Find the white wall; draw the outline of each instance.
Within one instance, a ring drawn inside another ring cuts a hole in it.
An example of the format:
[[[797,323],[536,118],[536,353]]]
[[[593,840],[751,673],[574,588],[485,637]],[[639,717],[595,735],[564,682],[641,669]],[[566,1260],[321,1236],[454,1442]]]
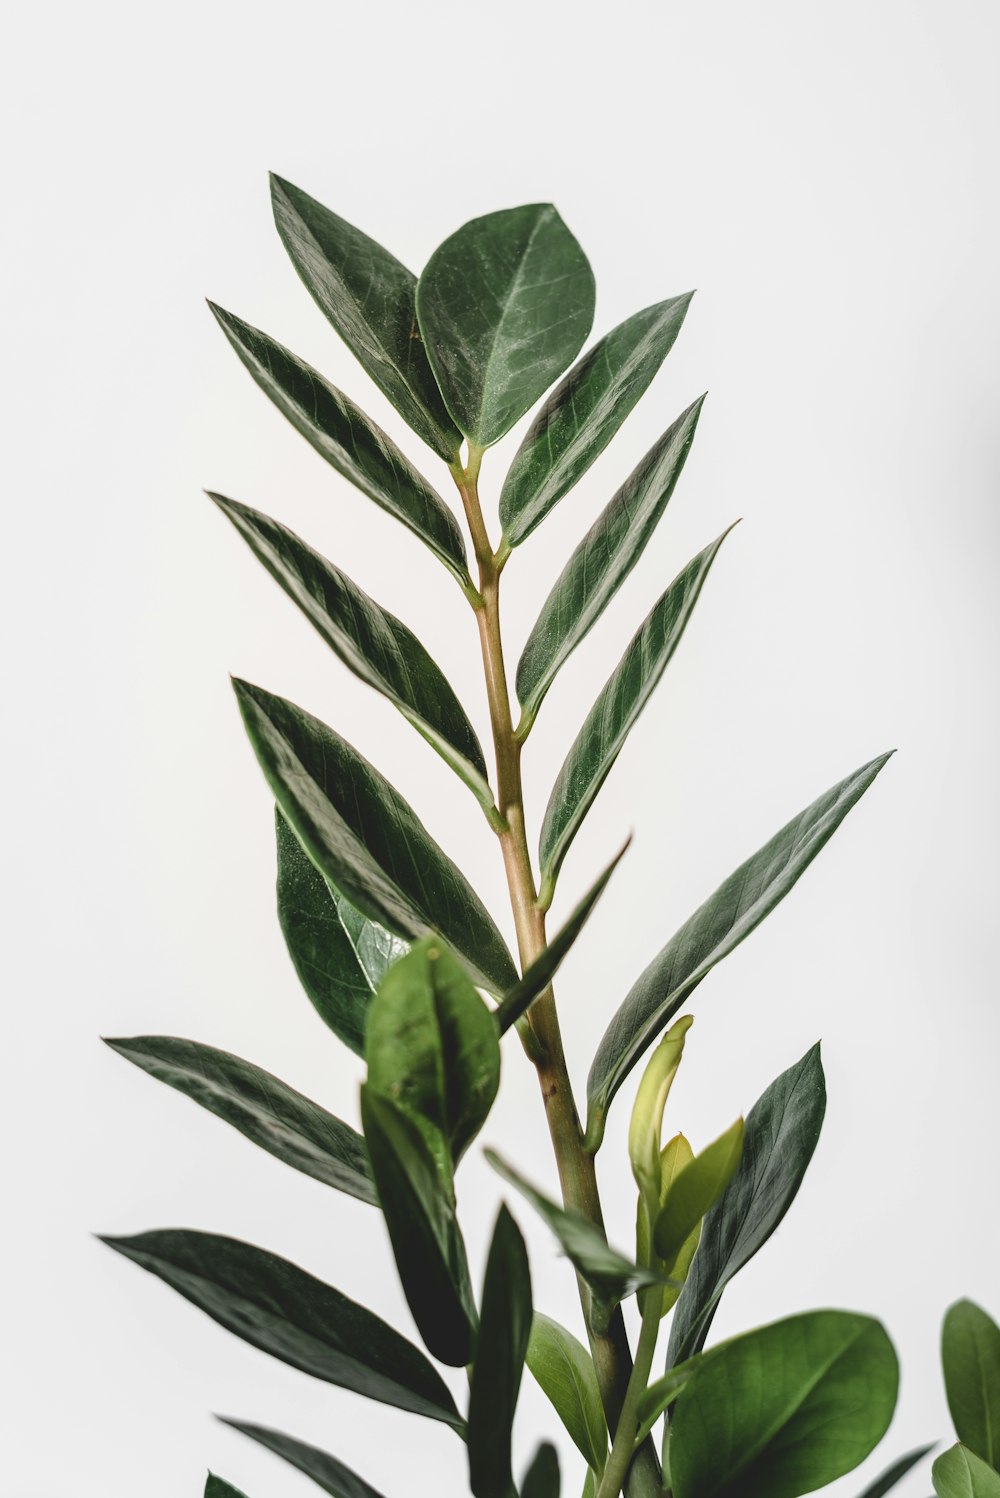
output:
[[[822,1303],[882,1314],[904,1360],[900,1412],[879,1460],[948,1429],[936,1358],[941,1311],[961,1293],[1000,1309],[996,1191],[997,487],[997,8],[985,0],[587,5],[331,3],[183,0],[156,8],[104,1],[21,7],[6,31],[4,400],[7,882],[6,1164],[4,1490],[17,1498],[171,1498],[199,1494],[207,1463],[258,1498],[309,1493],[307,1481],[208,1419],[210,1409],[273,1424],[333,1449],[392,1497],[464,1493],[460,1450],[448,1433],[317,1383],[244,1347],[87,1235],[193,1225],[264,1242],[405,1322],[377,1218],[296,1175],[100,1047],[97,1033],[175,1032],[232,1048],[352,1117],[358,1071],[299,995],[273,915],[270,801],[242,733],[225,673],[243,674],[327,716],[397,781],[502,912],[499,861],[471,801],[406,726],[333,660],[199,492],[212,486],[282,517],[416,627],[484,724],[472,623],[446,574],[415,541],[333,475],[254,390],[200,301],[206,294],[278,336],[349,389],[430,473],[435,466],[340,346],[297,281],[270,223],[265,170],[275,167],[417,266],[464,219],[498,206],[551,197],[584,243],[598,276],[598,331],[657,297],[700,288],[681,340],[626,430],[507,570],[507,615],[513,651],[567,551],[636,459],[690,398],[712,390],[692,458],[664,524],[627,587],[558,681],[531,742],[527,774],[535,818],[571,735],[637,622],[679,566],[739,514],[686,641],[573,851],[560,899],[564,910],[630,826],[637,841],[560,985],[572,1064],[581,1082],[607,1015],[639,968],[722,876],[819,791],[886,746],[901,751],[792,898],[704,987],[672,1118],[704,1143],[822,1035],[831,1099],[821,1148],[788,1223],[725,1297],[720,1334]],[[515,1050],[487,1138],[549,1180],[533,1079]],[[542,1305],[573,1318],[569,1271],[520,1204]],[[602,1157],[613,1235],[626,1245],[632,1208],[623,1160],[624,1098]],[[477,1266],[498,1190],[477,1161],[463,1189]],[[532,1387],[518,1427],[522,1460],[550,1416]],[[489,461],[490,498],[518,434]],[[926,1472],[898,1491],[926,1494]]]

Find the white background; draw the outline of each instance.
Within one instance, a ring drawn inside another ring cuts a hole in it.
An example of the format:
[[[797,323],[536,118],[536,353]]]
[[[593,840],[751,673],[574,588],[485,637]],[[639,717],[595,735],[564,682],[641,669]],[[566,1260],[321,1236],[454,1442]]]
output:
[[[670,1121],[703,1145],[822,1035],[831,1100],[820,1148],[793,1214],[724,1300],[717,1335],[821,1304],[884,1316],[904,1363],[898,1418],[866,1476],[900,1451],[949,1431],[936,1354],[942,1310],[965,1293],[1000,1311],[997,1198],[997,310],[997,7],[986,0],[574,5],[218,3],[135,4],[22,6],[5,34],[5,646],[6,1021],[3,1491],[15,1498],[195,1498],[208,1464],[256,1498],[314,1492],[308,1481],[209,1419],[212,1410],[272,1424],[335,1451],[391,1497],[465,1493],[460,1447],[448,1432],[318,1383],[247,1348],[87,1235],[182,1224],[264,1242],[408,1325],[377,1216],[287,1169],[100,1046],[97,1034],[175,1033],[232,1048],[353,1119],[359,1070],[299,994],[274,917],[270,803],[226,684],[232,669],[329,719],[391,776],[502,914],[499,857],[471,799],[405,724],[334,661],[199,491],[212,486],[285,519],[420,632],[486,730],[472,619],[451,580],[419,543],[335,476],[255,390],[201,304],[205,294],[283,340],[357,397],[439,484],[448,477],[369,384],[301,288],[270,223],[266,169],[279,170],[417,267],[463,219],[516,202],[553,199],[587,250],[598,278],[597,333],[648,302],[698,286],[682,338],[625,431],[507,569],[506,615],[513,656],[565,555],[632,465],[684,404],[711,388],[693,455],[666,518],[637,571],[552,690],[526,757],[535,825],[571,735],[641,616],[681,565],[739,514],[681,650],[567,861],[558,907],[564,912],[630,827],[637,840],[560,984],[571,1063],[580,1084],[607,1017],[639,969],[724,875],[818,792],[885,747],[900,752],[786,905],[703,986]],[[485,1138],[551,1185],[535,1080],[515,1048]],[[540,1305],[576,1324],[571,1276],[522,1204]],[[624,1095],[601,1158],[613,1239],[627,1247],[632,1204],[623,1158]],[[477,1159],[464,1168],[463,1206],[477,1274],[499,1190]],[[519,1467],[553,1418],[529,1385],[517,1429]],[[488,460],[484,490],[492,504],[517,433]],[[922,1498],[926,1470],[898,1490]],[[853,1498],[858,1474],[829,1491]]]

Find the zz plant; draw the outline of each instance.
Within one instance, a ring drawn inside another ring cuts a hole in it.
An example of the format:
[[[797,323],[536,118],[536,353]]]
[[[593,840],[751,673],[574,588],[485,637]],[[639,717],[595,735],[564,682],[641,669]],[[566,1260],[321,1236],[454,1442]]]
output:
[[[552,980],[615,871],[620,852],[554,933],[546,920],[575,836],[679,642],[725,536],[713,540],[678,574],[641,624],[570,746],[542,819],[536,873],[522,797],[521,759],[552,682],[636,565],[667,507],[695,437],[703,400],[695,400],[653,445],[573,551],[544,601],[513,675],[519,712],[514,718],[499,614],[503,570],[609,443],[656,374],[682,328],[691,296],[675,296],[630,316],[580,356],[593,324],[595,282],[584,252],[551,205],[529,205],[476,218],[443,242],[419,279],[371,239],[287,182],[272,182],[277,229],[303,283],[368,374],[451,477],[474,551],[474,571],[454,509],[350,398],[266,334],[213,305],[218,324],[258,386],[328,463],[429,547],[450,576],[439,606],[469,612],[480,638],[494,768],[453,689],[412,630],[279,522],[216,493],[213,501],[346,667],[390,701],[469,788],[483,833],[498,840],[518,943],[516,961],[484,903],[399,791],[343,737],[302,708],[246,680],[233,683],[247,733],[275,801],[278,915],[295,970],[323,1022],[366,1063],[358,1131],[255,1065],[193,1041],[151,1036],[110,1042],[124,1057],[218,1115],[274,1156],[380,1213],[423,1350],[369,1309],[287,1261],[245,1242],[194,1231],[159,1231],[104,1240],[248,1342],[310,1375],[442,1426],[441,1489],[487,1498],[558,1498],[561,1471],[548,1442],[515,1478],[511,1434],[525,1366],[547,1395],[582,1463],[572,1480],[590,1498],[796,1498],[854,1469],[883,1437],[894,1410],[899,1372],[893,1346],[879,1322],[843,1309],[802,1314],[709,1346],[712,1321],[727,1284],[768,1240],[792,1203],[819,1138],[826,1100],[819,1046],[791,1065],[719,1139],[697,1147],[662,1124],[693,1019],[681,1011],[702,981],[782,900],[886,764],[884,753],[861,766],[797,814],[710,896],[651,959],[611,1015],[588,1076],[582,1123],[567,1070]],[[455,1198],[458,1165],[489,1117],[504,1062],[517,1065],[519,1048],[537,1073],[563,1200],[549,1200],[514,1161],[487,1154],[509,1191],[540,1214],[576,1271],[582,1312],[580,1338],[534,1307],[526,1247],[508,1205],[499,1208],[480,1291],[468,1264]],[[941,1496],[998,1492],[1000,1332],[976,1309],[953,1312],[946,1337],[961,1446],[934,1468]],[[643,1060],[627,1142],[637,1201],[634,1250],[609,1246],[595,1169],[610,1106]],[[380,1498],[337,1458],[274,1429],[237,1425],[337,1498]],[[496,544],[480,505],[478,482],[486,452],[541,401],[502,484]],[[923,1452],[900,1460],[868,1494],[885,1493]],[[632,1347],[621,1306],[635,1296],[641,1325]],[[468,1370],[467,1399],[436,1367]],[[240,1498],[227,1482],[210,1477],[211,1498]],[[988,1364],[993,1406],[983,1408],[981,1365]],[[669,1314],[665,1362],[655,1358]]]

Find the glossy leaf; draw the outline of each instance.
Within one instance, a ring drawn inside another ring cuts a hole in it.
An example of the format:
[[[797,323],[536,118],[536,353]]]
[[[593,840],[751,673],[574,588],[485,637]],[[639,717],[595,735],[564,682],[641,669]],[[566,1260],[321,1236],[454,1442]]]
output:
[[[242,1492],[229,1483],[213,1474],[209,1474],[204,1491],[204,1498],[247,1498]]]
[[[558,1415],[567,1432],[588,1465],[595,1470],[602,1471],[608,1455],[608,1433],[594,1365],[589,1352],[574,1336],[554,1320],[535,1312],[527,1354],[527,1366]]]
[[[671,1263],[711,1206],[715,1204],[731,1180],[738,1166],[743,1146],[744,1123],[741,1117],[729,1130],[698,1154],[676,1174],[653,1226],[653,1242],[660,1259],[666,1263]]]
[[[560,1472],[557,1452],[551,1444],[545,1442],[540,1445],[524,1477],[521,1488],[521,1498],[560,1498]]]
[[[959,1442],[993,1468],[1000,1468],[1000,1328],[984,1310],[969,1300],[962,1300],[949,1307],[944,1319],[942,1337],[942,1361],[949,1409]]]
[[[233,682],[249,738],[283,814],[319,871],[362,913],[402,937],[414,939],[436,928],[465,962],[476,982],[501,993],[518,980],[515,966],[491,917],[456,865],[437,846],[404,798],[354,749],[319,720],[290,703],[243,681]]]
[[[786,895],[877,776],[891,755],[883,754],[838,783],[782,828],[773,838],[734,872],[676,933],[636,981],[602,1038],[588,1080],[587,1143],[592,1150],[599,1146],[609,1103],[637,1060],[710,970],[741,943]]]
[[[354,1129],[264,1070],[229,1053],[196,1042],[170,1037],[147,1036],[106,1041],[111,1048],[152,1076],[193,1099],[280,1160],[326,1184],[373,1205],[377,1199],[362,1138]]]
[[[692,444],[704,397],[687,409],[644,457],[574,551],[547,598],[526,643],[517,668],[516,691],[523,710],[518,732],[522,737],[535,718],[540,704],[559,669],[589,632],[640,557],[670,499]]]
[[[104,1237],[103,1242],[158,1277],[244,1341],[313,1376],[387,1404],[461,1428],[462,1423],[449,1392],[433,1366],[418,1349],[370,1311],[284,1259],[239,1240],[187,1230],[158,1230],[128,1238]]]
[[[540,839],[543,903],[547,903],[570,845],[620,753],[631,730],[659,682],[685,630],[710,569],[728,530],[690,562],[652,608],[594,703],[556,779],[546,809]]]
[[[707,1215],[704,1235],[673,1316],[667,1360],[671,1365],[683,1362],[702,1348],[724,1288],[770,1238],[794,1200],[818,1142],[826,1108],[826,1088],[818,1043],[796,1064],[776,1079],[752,1108],[746,1120],[743,1152],[737,1173],[718,1202]]]
[[[670,1369],[668,1373],[648,1386],[639,1397],[636,1408],[638,1427],[636,1440],[641,1441],[650,1433],[657,1421],[677,1399],[681,1392],[690,1380],[701,1362],[699,1357],[684,1365]]]
[[[313,298],[367,372],[414,431],[446,462],[451,462],[461,446],[461,436],[448,415],[427,360],[416,322],[415,297],[416,277],[382,246],[287,181],[272,175],[271,186],[275,222],[288,254]]]
[[[629,838],[575,908],[567,920],[538,957],[526,970],[519,982],[505,994],[495,1013],[502,1034],[514,1023],[549,985],[562,961],[576,941],[631,842]]]
[[[628,318],[598,342],[567,374],[536,415],[509,469],[500,496],[499,512],[506,544],[512,547],[522,542],[583,475],[609,443],[653,379],[679,333],[693,294],[689,293],[648,307]]]
[[[797,1498],[837,1479],[864,1460],[885,1433],[895,1408],[899,1370],[893,1348],[883,1328],[870,1318],[841,1311],[818,1311],[790,1318],[741,1336],[719,1347],[701,1363],[678,1397],[671,1424],[670,1473],[674,1498]]]
[[[933,1466],[932,1473],[935,1491],[939,1498],[1000,1498],[1000,1474],[984,1462],[974,1453],[959,1443],[938,1457]]]
[[[334,469],[424,541],[464,587],[470,586],[465,546],[455,515],[388,436],[340,391],[326,381],[321,375],[267,335],[210,302],[211,310],[249,373],[294,427]]]
[[[494,1229],[485,1274],[478,1339],[471,1379],[467,1434],[471,1491],[478,1498],[517,1498],[511,1468],[511,1442],[514,1419],[532,1323],[531,1283],[526,1247],[515,1222],[506,1207],[502,1206]]]
[[[471,789],[486,808],[494,806],[483,750],[470,721],[441,670],[406,625],[374,601],[345,575],[281,524],[252,509],[213,493],[209,495],[249,546],[251,550],[341,660],[357,677],[389,699]]]
[[[335,1458],[314,1447],[275,1430],[230,1419],[223,1419],[223,1423],[252,1439],[309,1477],[334,1498],[380,1498],[378,1492]]]
[[[483,449],[500,439],[567,368],[583,345],[592,325],[595,296],[594,276],[581,248],[551,204],[533,204],[489,214],[465,224],[435,251],[418,282],[416,297],[417,318],[430,363],[450,414],[470,442]]]
[[[462,1367],[470,1363],[475,1339],[476,1312],[463,1239],[457,1221],[453,1188],[442,1179],[439,1164],[415,1121],[386,1098],[367,1086],[362,1088],[362,1119],[367,1148],[403,1291],[423,1341],[432,1355],[450,1366]]]
[[[882,1498],[895,1487],[902,1479],[933,1447],[933,1442],[914,1450],[896,1461],[871,1484],[865,1489],[859,1498]]]

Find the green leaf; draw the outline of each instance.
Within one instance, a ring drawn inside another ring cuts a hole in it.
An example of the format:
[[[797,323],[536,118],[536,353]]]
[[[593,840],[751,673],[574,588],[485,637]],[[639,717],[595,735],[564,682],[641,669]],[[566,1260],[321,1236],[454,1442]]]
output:
[[[216,1321],[253,1346],[317,1378],[393,1406],[444,1422],[460,1431],[463,1424],[449,1392],[433,1366],[418,1349],[370,1311],[284,1259],[252,1245],[234,1239],[188,1230],[159,1230],[128,1238],[104,1237],[103,1242],[164,1281]]]
[[[423,938],[385,974],[368,1014],[366,1049],[369,1088],[395,1104],[417,1124],[449,1181],[452,1169],[485,1122],[499,1089],[500,1057],[497,1023],[460,965],[436,937]]]
[[[457,522],[451,510],[390,439],[360,408],[303,361],[259,330],[209,302],[212,311],[237,354],[258,385],[298,431],[333,468],[425,542],[467,591],[471,586],[464,542]]]
[[[221,1417],[223,1423],[254,1440],[312,1479],[333,1498],[381,1498],[376,1490],[336,1459],[322,1451],[275,1430]]]
[[[535,1312],[527,1354],[527,1366],[558,1415],[570,1437],[589,1466],[599,1472],[603,1470],[608,1454],[608,1433],[594,1365],[589,1352],[574,1336],[554,1320]]]
[[[658,1045],[646,1067],[637,1092],[630,1121],[628,1147],[633,1176],[642,1196],[656,1207],[660,1206],[664,1172],[661,1151],[662,1123],[667,1100],[682,1059],[687,1034],[694,1021],[692,1016],[684,1016],[674,1024]],[[673,1148],[690,1148],[681,1134]]]
[[[550,1443],[544,1442],[539,1446],[521,1485],[521,1498],[559,1498],[560,1490],[560,1474],[558,1456],[554,1447]]]
[[[242,1492],[224,1480],[210,1473],[207,1479],[204,1491],[204,1498],[246,1498]]]
[[[939,1498],[1000,1498],[1000,1475],[971,1451],[959,1443],[938,1457],[933,1466],[932,1473],[935,1491]]]
[[[361,1091],[362,1120],[367,1148],[403,1291],[424,1342],[431,1354],[450,1366],[463,1367],[471,1361],[476,1329],[476,1312],[463,1239],[457,1221],[453,1188],[443,1181],[439,1165],[419,1128],[407,1114],[367,1085]]]
[[[743,1145],[744,1123],[742,1117],[728,1130],[681,1169],[673,1180],[653,1227],[653,1241],[658,1255],[666,1263],[672,1263],[683,1246],[711,1206],[716,1203],[735,1173],[740,1161]]]
[[[796,1498],[837,1479],[863,1461],[882,1437],[893,1415],[898,1387],[898,1367],[894,1349],[881,1325],[870,1318],[841,1311],[818,1311],[790,1318],[729,1341],[706,1358],[680,1393],[671,1423],[670,1474],[675,1498]]]
[[[986,1312],[969,1300],[962,1300],[949,1307],[944,1319],[942,1337],[942,1359],[949,1409],[959,1441],[975,1455],[994,1468],[1000,1468],[1000,1328]]]
[[[453,419],[472,444],[483,449],[498,441],[566,369],[578,353],[592,326],[595,297],[594,277],[583,251],[552,205],[534,204],[489,214],[465,224],[435,251],[417,284],[416,299],[417,318],[434,374]]]
[[[885,753],[857,770],[812,803],[734,872],[676,933],[636,981],[602,1038],[588,1080],[587,1146],[593,1150],[599,1146],[609,1103],[638,1059],[710,970],[741,943],[786,895],[877,776],[891,755]]]
[[[111,1048],[155,1078],[178,1090],[227,1122],[270,1154],[317,1180],[373,1205],[377,1200],[363,1140],[355,1130],[268,1072],[227,1052],[192,1041],[162,1036],[146,1036],[128,1039],[111,1039],[106,1042]]]
[[[446,462],[452,462],[461,446],[461,436],[449,417],[429,365],[416,322],[415,297],[416,277],[382,246],[288,182],[272,174],[271,191],[276,226],[290,258],[311,295],[363,367],[412,429]]]
[[[704,396],[683,413],[640,462],[577,547],[548,596],[524,648],[517,668],[516,691],[523,710],[518,735],[523,738],[534,719],[543,699],[559,669],[585,637],[639,559],[671,497],[693,441]]]
[[[604,891],[618,864],[632,842],[630,836],[537,959],[530,965],[516,985],[505,994],[495,1014],[502,1034],[511,1027],[549,985],[562,961],[575,942]]]
[[[488,1257],[483,1290],[480,1325],[471,1380],[467,1434],[471,1491],[478,1498],[516,1498],[511,1466],[511,1442],[514,1418],[532,1323],[531,1283],[526,1247],[515,1222],[505,1206],[501,1207],[495,1227]]]
[[[360,679],[389,699],[463,780],[487,810],[494,807],[483,750],[469,719],[441,670],[408,627],[363,592],[352,580],[306,545],[298,536],[271,518],[212,492],[210,496],[252,551],[342,661]]]
[[[775,1080],[752,1108],[746,1121],[743,1151],[738,1172],[706,1218],[704,1236],[674,1313],[667,1358],[669,1364],[682,1363],[702,1348],[724,1288],[770,1238],[794,1200],[818,1142],[826,1108],[826,1088],[818,1043],[798,1062]]]
[[[895,1462],[871,1484],[865,1489],[859,1498],[882,1498],[932,1449],[934,1443],[930,1443],[912,1451]]]
[[[545,813],[540,840],[540,857],[542,874],[541,903],[547,905],[567,851],[616,760],[632,728],[660,680],[682,636],[727,531],[689,563],[653,607],[595,701],[555,781]]]
[[[685,1364],[671,1369],[665,1375],[648,1386],[639,1397],[636,1408],[638,1426],[636,1442],[644,1440],[650,1433],[656,1422],[676,1400],[703,1360],[699,1356]]]
[[[610,442],[653,379],[679,333],[693,292],[652,305],[626,319],[590,349],[554,390],[535,417],[509,469],[500,495],[499,512],[506,545],[518,546],[572,488]]]
[[[403,938],[414,939],[436,928],[465,962],[476,982],[500,994],[518,980],[515,966],[494,922],[464,876],[430,836],[408,803],[359,753],[319,720],[279,697],[237,679],[234,686],[250,741],[282,812],[316,867],[358,910]]]
[[[660,1262],[659,1267],[673,1281],[673,1285],[661,1291],[661,1319],[673,1308],[682,1292],[702,1235],[702,1221],[699,1220],[669,1263]],[[661,1175],[658,1203],[663,1204],[676,1175],[694,1160],[694,1153],[688,1140],[682,1133],[677,1133],[659,1153]],[[637,1205],[636,1257],[639,1262],[650,1262],[651,1221],[647,1197],[641,1193]],[[646,1296],[657,1293],[653,1290],[639,1291],[638,1302],[641,1313],[646,1309]]]

